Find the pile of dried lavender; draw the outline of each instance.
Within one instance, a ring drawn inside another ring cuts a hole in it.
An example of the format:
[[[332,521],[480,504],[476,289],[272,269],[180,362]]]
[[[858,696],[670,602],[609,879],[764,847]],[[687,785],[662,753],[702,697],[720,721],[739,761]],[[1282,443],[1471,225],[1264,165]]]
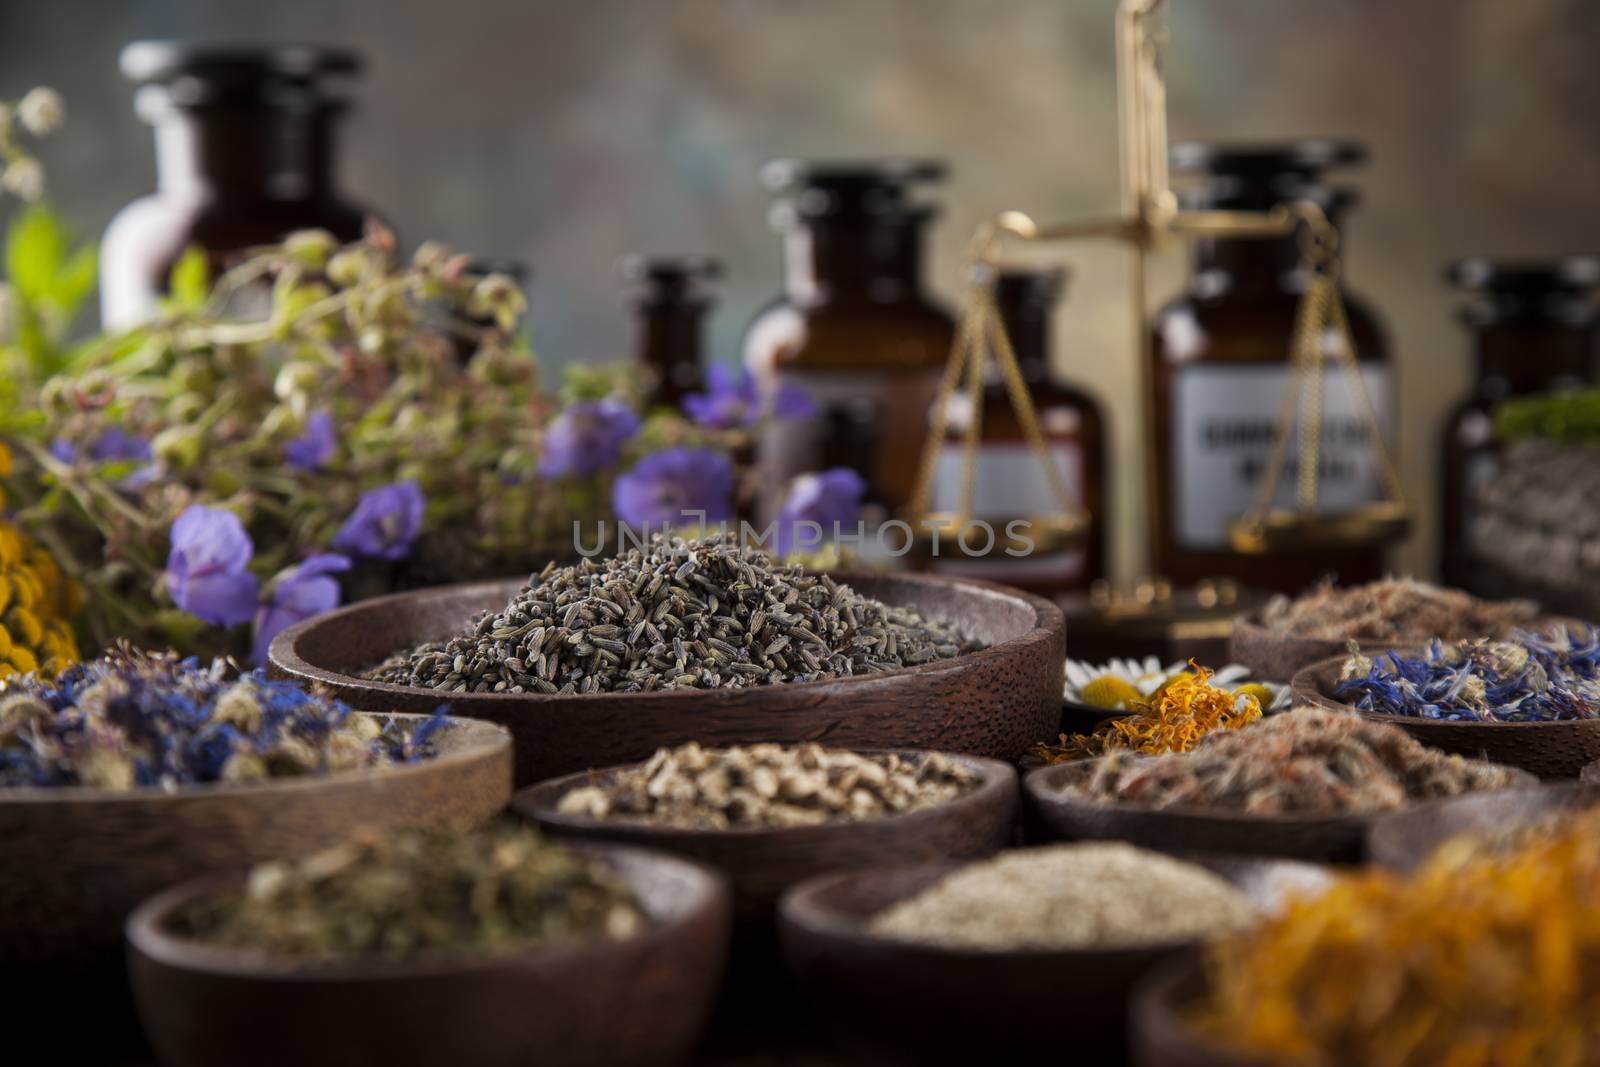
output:
[[[258,672],[240,676],[222,659],[206,667],[172,654],[147,654],[124,648],[70,667],[52,682],[30,675],[0,684],[0,787],[86,786],[118,793],[146,787],[170,791],[201,782],[241,783],[281,777],[345,771],[415,760],[430,754],[431,739],[447,722],[442,710],[406,734],[376,718],[353,712],[344,704],[290,682],[268,680]]]
[[[776,565],[770,557],[726,534],[693,540],[656,535],[645,552],[634,549],[599,563],[587,558],[575,566],[545,568],[500,611],[484,613],[464,634],[395,655],[366,674],[373,680],[448,691],[565,693],[634,692],[676,688],[723,688],[806,681],[871,673],[948,658],[978,647],[953,629],[925,619],[913,611],[865,598],[826,575]]]
[[[1401,644],[1418,644],[1436,638],[1455,640],[1504,635],[1513,628],[1534,622],[1540,612],[1531,601],[1485,601],[1459,590],[1443,588],[1409,578],[1388,578],[1363,585],[1342,588],[1326,582],[1293,599],[1277,596],[1263,609],[1262,622],[1271,630],[1300,637],[1337,641],[1385,641]]]
[[[692,743],[670,750],[660,749],[648,762],[604,784],[574,788],[559,800],[558,812],[602,819],[615,819],[686,828],[715,830],[812,826],[834,821],[863,820],[938,806],[978,786],[978,774],[937,752],[910,761],[897,755],[864,755],[807,744],[792,748],[771,744],[710,750]]]
[[[1482,640],[1451,644],[1434,641],[1423,655],[1412,657],[1392,651],[1372,658],[1356,653],[1345,662],[1335,697],[1366,711],[1439,720],[1497,722],[1541,722],[1589,719],[1600,716],[1600,629],[1570,628],[1557,637],[1518,631],[1505,641]]]
[[[1256,815],[1371,812],[1397,808],[1411,801],[1536,783],[1528,772],[1479,760],[1470,760],[1427,748],[1397,727],[1366,720],[1353,714],[1300,707],[1237,731],[1207,734],[1191,752],[1156,756],[1116,753],[1102,759],[1087,782],[1068,790],[1096,801],[1154,808],[1210,809]]]
[[[640,931],[647,923],[631,889],[608,868],[544,838],[528,827],[508,824],[474,834],[365,831],[338,845],[300,860],[263,863],[252,870],[243,889],[201,897],[171,917],[172,932],[215,945],[258,950],[312,960],[359,958],[410,959],[425,955],[513,951],[538,945],[606,937],[619,939]]]
[[[1120,843],[1084,843],[1012,851],[962,868],[873,917],[868,928],[876,935],[958,949],[988,950],[1120,948],[1189,941],[1247,927],[1257,915],[1249,900],[1220,877],[1202,867]]]

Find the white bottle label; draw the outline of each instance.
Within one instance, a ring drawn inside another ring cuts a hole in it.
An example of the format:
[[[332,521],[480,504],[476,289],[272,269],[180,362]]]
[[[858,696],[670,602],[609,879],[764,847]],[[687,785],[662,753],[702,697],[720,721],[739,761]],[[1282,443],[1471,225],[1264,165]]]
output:
[[[1291,373],[1286,365],[1199,365],[1177,368],[1173,376],[1170,504],[1175,541],[1188,550],[1217,551],[1227,549],[1227,525],[1256,506],[1269,460],[1281,401]],[[1383,498],[1382,466],[1360,404],[1341,366],[1330,366],[1324,371],[1321,439],[1319,449],[1319,511],[1347,510]],[[1362,379],[1385,440],[1393,441],[1392,380],[1388,366],[1362,364]],[[1294,508],[1297,441],[1292,430],[1287,461],[1275,493],[1274,507]]]
[[[997,524],[996,535],[1003,538],[1005,521],[1059,514],[1063,509],[1037,453],[1028,443],[995,442],[979,444],[974,480],[970,516]],[[998,578],[1003,576],[1072,579],[1082,572],[1085,562],[1083,551],[1041,554],[1035,558],[1017,558],[999,554],[982,558],[967,557],[953,541],[942,552],[933,569],[938,573]],[[935,472],[932,507],[936,511],[959,510],[965,457],[960,443],[951,441],[941,450]],[[1074,504],[1082,505],[1084,489],[1084,465],[1081,447],[1074,442],[1050,442],[1049,453],[1061,472],[1067,494]]]

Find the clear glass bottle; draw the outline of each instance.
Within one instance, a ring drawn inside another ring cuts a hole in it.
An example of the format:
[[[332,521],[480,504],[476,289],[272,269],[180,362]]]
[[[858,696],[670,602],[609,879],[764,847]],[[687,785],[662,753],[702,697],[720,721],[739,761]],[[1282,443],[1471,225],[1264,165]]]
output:
[[[982,558],[964,557],[958,549],[944,550],[931,566],[935,572],[991,579],[1047,595],[1083,590],[1105,575],[1106,475],[1105,423],[1099,403],[1085,391],[1057,382],[1051,374],[1051,323],[1066,280],[1064,270],[1008,268],[999,272],[995,287],[996,302],[1052,457],[1076,503],[1089,510],[1090,530],[1082,547],[1017,559],[997,550]],[[1062,512],[1062,507],[1014,412],[1008,391],[995,363],[985,364],[979,450],[972,496],[972,515],[985,520],[1026,518]],[[958,393],[951,402],[948,434],[935,475],[933,509],[943,511],[959,508],[964,462],[960,444],[969,421],[965,394]]]
[[[1300,268],[1298,236],[1266,238],[1218,238],[1196,241],[1188,290],[1155,313],[1152,328],[1155,498],[1151,509],[1153,562],[1157,573],[1183,587],[1207,578],[1231,578],[1255,587],[1296,592],[1328,574],[1350,583],[1378,578],[1385,569],[1382,545],[1344,551],[1253,556],[1234,553],[1227,544],[1226,525],[1256,504],[1287,377],[1296,310],[1307,280]],[[1205,174],[1201,188],[1184,193],[1185,206],[1223,210],[1263,211],[1304,198],[1317,202],[1340,229],[1355,194],[1323,183],[1324,171],[1364,160],[1365,150],[1351,142],[1311,140],[1280,144],[1238,145],[1180,143],[1171,150],[1174,169]],[[1337,365],[1325,371],[1319,506],[1330,512],[1382,498],[1381,466],[1355,397]],[[1363,300],[1345,291],[1344,299],[1354,346],[1380,425],[1391,435],[1395,387],[1384,328]],[[1293,476],[1279,482],[1277,503],[1293,507]]]
[[[112,221],[103,240],[101,262],[102,319],[109,329],[133,325],[150,315],[166,288],[172,266],[190,245],[206,251],[214,277],[243,249],[279,240],[296,229],[323,228],[344,242],[360,237],[366,211],[342,199],[334,184],[334,126],[347,104],[328,93],[327,78],[356,74],[360,59],[353,51],[302,46],[221,46],[146,40],[128,45],[120,55],[123,74],[139,85],[135,108],[156,130],[157,191],[126,206]]]
[[[774,515],[792,477],[821,467],[830,452],[830,427],[871,425],[871,450],[859,450],[850,463],[868,481],[868,496],[891,514],[901,511],[911,495],[926,434],[928,409],[953,340],[954,320],[924,289],[923,270],[926,231],[938,208],[909,199],[910,186],[943,178],[945,167],[934,161],[817,164],[781,159],[762,168],[765,187],[787,195],[775,207],[771,219],[783,238],[784,293],[756,315],[743,338],[743,362],[767,389],[782,381],[803,388],[824,411],[818,420],[777,420],[764,433],[757,447],[763,482],[762,518]]]
[[[1476,375],[1471,393],[1453,408],[1444,427],[1441,456],[1441,572],[1447,584],[1478,591],[1477,572],[1468,547],[1474,491],[1495,477],[1498,449],[1493,427],[1492,409],[1505,398],[1580,386],[1596,382],[1600,352],[1600,307],[1595,298],[1600,285],[1600,257],[1570,257],[1544,262],[1466,259],[1453,264],[1445,274],[1449,283],[1474,295],[1460,311],[1460,320],[1471,332]]]
[[[722,275],[721,262],[704,256],[661,256],[629,255],[619,263],[619,272],[634,288],[633,305],[637,316],[633,347],[638,362],[653,378],[651,401],[676,408],[685,394],[703,389],[704,382],[705,319],[715,301],[710,283]]]

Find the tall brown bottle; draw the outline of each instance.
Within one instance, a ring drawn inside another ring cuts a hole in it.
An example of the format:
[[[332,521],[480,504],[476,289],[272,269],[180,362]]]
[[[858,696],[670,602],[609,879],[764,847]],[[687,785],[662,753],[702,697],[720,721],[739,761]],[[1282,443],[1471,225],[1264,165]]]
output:
[[[868,482],[868,498],[896,515],[910,498],[927,429],[927,413],[954,336],[953,318],[924,291],[922,272],[926,229],[938,209],[907,198],[909,186],[943,178],[944,166],[933,161],[818,165],[783,159],[766,165],[761,176],[767,188],[788,195],[774,207],[773,223],[783,236],[784,294],[760,312],[745,332],[743,362],[767,389],[780,382],[802,387],[823,410],[820,419],[777,421],[763,435],[758,447],[763,483],[762,518],[774,515],[792,477],[823,465],[830,453],[830,427],[871,425],[874,433],[855,435],[872,448],[857,447],[850,463]]]
[[[1062,291],[1066,273],[1060,269],[1003,269],[995,284],[996,302],[1049,450],[1076,502],[1090,513],[1090,528],[1084,545],[1068,551],[1043,552],[1029,558],[1012,558],[997,550],[981,558],[963,557],[958,546],[933,562],[934,571],[989,579],[1051,595],[1085,589],[1104,576],[1107,520],[1105,425],[1099,404],[1089,393],[1055,381],[1050,369],[1052,315]],[[993,363],[988,363],[982,399],[979,452],[972,495],[972,514],[982,519],[1027,518],[1061,512],[1062,507],[1015,414],[1006,385]],[[936,471],[934,508],[941,511],[958,508],[963,467],[960,440],[969,423],[964,394],[952,398],[949,434]]]
[[[715,259],[698,256],[661,256],[629,255],[620,262],[619,271],[625,281],[633,285],[633,305],[637,316],[633,349],[639,364],[653,378],[652,401],[676,407],[685,395],[703,388],[705,316],[714,303],[710,283],[722,275],[721,264]]]
[[[1493,588],[1481,586],[1468,549],[1474,491],[1495,477],[1499,446],[1493,431],[1492,409],[1508,397],[1553,391],[1595,382],[1600,351],[1600,305],[1594,301],[1600,282],[1600,257],[1572,257],[1548,262],[1502,262],[1473,257],[1454,264],[1445,275],[1453,285],[1474,292],[1474,298],[1461,309],[1460,318],[1471,332],[1476,372],[1471,393],[1453,409],[1444,427],[1441,458],[1441,572],[1447,584],[1478,592],[1493,593]]]
[[[339,197],[333,178],[333,129],[346,104],[327,93],[326,78],[356,74],[361,64],[353,51],[302,46],[217,46],[146,40],[126,46],[119,61],[124,75],[139,85],[135,108],[156,130],[158,192],[129,204],[112,220],[102,244],[102,318],[108,329],[134,325],[154,311],[176,261],[190,245],[206,251],[214,277],[243,249],[280,240],[294,230],[321,227],[342,241],[355,240],[362,232],[365,211]]]
[[[1267,238],[1219,238],[1197,241],[1188,291],[1156,312],[1152,328],[1155,502],[1151,538],[1155,571],[1180,586],[1217,576],[1252,586],[1295,593],[1327,574],[1349,583],[1375,579],[1385,570],[1381,545],[1345,551],[1254,556],[1236,554],[1227,546],[1226,524],[1249,510],[1257,500],[1290,367],[1289,356],[1297,305],[1307,280],[1300,268],[1297,236]],[[1202,187],[1184,196],[1187,207],[1259,211],[1304,198],[1317,202],[1339,228],[1355,194],[1323,184],[1323,171],[1363,161],[1365,151],[1354,143],[1310,140],[1283,144],[1242,146],[1184,143],[1173,146],[1173,168],[1207,175]],[[1326,511],[1345,509],[1381,498],[1381,467],[1355,397],[1339,369],[1331,364],[1325,375],[1319,505]],[[1346,292],[1344,299],[1354,346],[1380,424],[1390,433],[1395,392],[1384,329],[1364,302]],[[1293,478],[1286,476],[1278,486],[1277,504],[1293,506]]]

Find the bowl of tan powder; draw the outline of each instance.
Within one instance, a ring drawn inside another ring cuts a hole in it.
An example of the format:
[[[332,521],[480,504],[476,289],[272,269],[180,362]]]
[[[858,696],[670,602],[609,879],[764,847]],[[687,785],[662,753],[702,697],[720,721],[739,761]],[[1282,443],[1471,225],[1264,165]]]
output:
[[[976,863],[887,867],[823,876],[790,890],[780,904],[780,933],[786,958],[823,1022],[848,1049],[873,1062],[1121,1063],[1126,1053],[1125,1017],[1129,994],[1138,980],[1154,967],[1219,933],[1244,929],[1293,892],[1318,889],[1329,877],[1319,866],[1281,861],[1169,856],[1114,842],[1095,842],[1008,851]],[[1072,1026],[1055,1024],[1070,1009]]]

